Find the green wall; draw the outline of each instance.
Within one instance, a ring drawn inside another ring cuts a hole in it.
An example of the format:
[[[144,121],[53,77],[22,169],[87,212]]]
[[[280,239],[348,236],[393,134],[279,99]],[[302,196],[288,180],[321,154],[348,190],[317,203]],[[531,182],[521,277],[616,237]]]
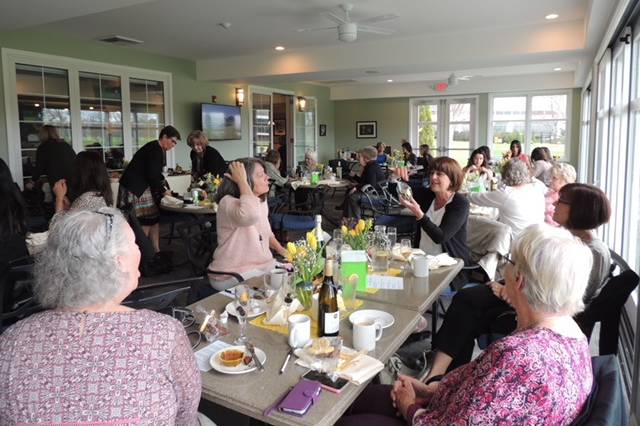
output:
[[[189,132],[200,127],[199,109],[202,102],[210,102],[212,95],[216,95],[220,104],[234,104],[235,85],[196,81],[195,62],[161,55],[142,52],[136,49],[110,45],[100,42],[73,38],[62,34],[32,30],[23,30],[10,32],[0,32],[0,47],[113,64],[171,73],[173,86],[173,123],[180,131],[185,141]],[[329,100],[329,89],[325,87],[300,84],[301,85],[277,85],[272,87],[295,91],[297,95],[318,97],[318,115],[321,123],[327,124],[327,136],[318,138],[321,161],[326,160],[334,151],[334,113],[333,102]],[[219,150],[225,158],[230,159],[249,155],[249,115],[247,109],[243,107],[243,139],[239,141],[226,141],[210,143]],[[4,88],[0,84],[0,153],[0,157],[4,159],[8,158],[8,149],[4,100]],[[189,167],[189,149],[184,142],[176,148],[176,160],[179,164]]]
[[[336,149],[344,149],[355,150],[381,141],[395,148],[399,148],[400,140],[409,138],[410,107],[409,102],[410,98],[383,98],[379,99],[370,99],[335,101],[336,130],[335,139]],[[570,120],[570,162],[574,165],[578,165],[579,153],[580,111],[580,89],[572,89],[572,107]],[[477,124],[478,146],[488,144],[488,127],[489,93],[476,94],[478,98],[478,120]],[[356,121],[377,121],[378,138],[373,139],[356,139]]]

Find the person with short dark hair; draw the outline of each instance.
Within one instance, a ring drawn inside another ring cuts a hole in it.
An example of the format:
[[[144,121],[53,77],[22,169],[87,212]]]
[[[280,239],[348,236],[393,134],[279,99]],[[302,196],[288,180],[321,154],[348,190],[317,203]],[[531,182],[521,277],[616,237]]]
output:
[[[430,255],[436,255],[444,252],[455,258],[461,258],[467,265],[470,260],[470,253],[467,244],[467,222],[469,211],[469,203],[465,196],[457,192],[461,187],[464,177],[462,170],[456,160],[448,157],[437,157],[433,162],[429,188],[419,188],[414,191],[414,198],[407,199],[400,196],[400,201],[416,217],[419,228],[419,247],[426,253]],[[456,284],[461,283],[464,277],[462,275],[456,280]]]
[[[74,162],[75,172],[68,186],[66,180],[62,179],[56,182],[53,188],[53,191],[56,197],[55,206],[56,213],[51,220],[51,227],[62,216],[69,210],[82,209],[96,210],[102,207],[111,207],[113,204],[113,196],[110,181],[107,170],[99,153],[94,151],[83,151],[78,154]]]
[[[118,208],[127,211],[131,211],[138,219],[143,228],[144,232],[151,240],[156,252],[160,251],[159,244],[159,203],[164,195],[171,195],[163,174],[163,168],[165,164],[165,153],[175,147],[180,139],[180,133],[172,125],[167,125],[160,131],[158,140],[148,142],[137,151],[121,176],[117,204]]]
[[[214,176],[223,176],[227,169],[226,162],[220,153],[214,148],[209,145],[206,134],[200,130],[194,130],[189,135],[187,139],[187,144],[191,149],[190,156],[192,164],[191,174],[194,181],[198,180],[208,173],[210,173]]]
[[[370,146],[362,148],[358,151],[358,159],[362,168],[361,176],[356,175],[352,172],[350,178],[356,182],[356,186],[347,192],[343,206],[343,217],[348,218],[360,218],[361,212],[360,206],[361,190],[365,185],[369,185],[379,190],[380,184],[386,180],[385,175],[376,160],[378,152],[376,148]]]
[[[404,160],[408,166],[409,165],[415,166],[417,162],[417,158],[410,143],[404,139],[403,138],[401,148],[402,146],[402,152]]]
[[[268,175],[263,161],[256,158],[242,158],[231,163],[229,169],[216,193],[216,200],[218,207],[216,224],[218,244],[209,267],[210,270],[239,273],[245,279],[263,274],[275,267],[276,263],[270,249],[272,249],[280,255],[285,256],[287,252],[276,239],[269,224],[267,197],[269,190]],[[210,284],[218,291],[237,285],[236,280],[223,275],[210,275]]]

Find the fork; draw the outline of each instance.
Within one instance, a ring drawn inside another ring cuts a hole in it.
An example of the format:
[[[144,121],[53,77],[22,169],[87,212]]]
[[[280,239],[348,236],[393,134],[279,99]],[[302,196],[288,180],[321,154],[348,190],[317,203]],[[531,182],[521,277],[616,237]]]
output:
[[[252,356],[253,359],[259,371],[264,371],[264,367],[262,363],[259,359],[255,351],[255,348],[253,344],[249,342],[245,342],[245,346]]]

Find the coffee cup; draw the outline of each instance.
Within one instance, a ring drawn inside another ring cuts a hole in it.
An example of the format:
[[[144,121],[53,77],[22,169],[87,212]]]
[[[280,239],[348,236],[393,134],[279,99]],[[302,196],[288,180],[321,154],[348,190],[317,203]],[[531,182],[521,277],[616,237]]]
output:
[[[426,255],[414,255],[412,261],[414,276],[417,277],[424,278],[429,276],[429,264],[428,259]]]
[[[311,319],[307,315],[299,314],[295,314],[288,317],[288,326],[289,332],[288,343],[293,348],[299,348],[304,346],[311,338]]]
[[[376,343],[382,336],[382,326],[380,323],[373,320],[365,320],[360,322],[355,323],[353,327],[353,345],[355,350],[362,351],[371,351],[375,349]]]
[[[264,275],[263,278],[264,284],[267,289],[276,292],[281,288],[287,277],[287,271],[283,269],[272,269],[269,273]]]

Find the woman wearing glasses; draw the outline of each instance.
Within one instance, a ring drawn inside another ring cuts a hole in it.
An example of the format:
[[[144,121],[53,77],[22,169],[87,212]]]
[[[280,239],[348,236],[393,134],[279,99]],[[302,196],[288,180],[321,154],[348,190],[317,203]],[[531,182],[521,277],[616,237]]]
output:
[[[119,212],[112,208],[103,208],[98,211],[80,210],[72,211],[60,218],[49,234],[47,245],[35,266],[34,294],[46,311],[35,314],[8,328],[0,338],[0,424],[103,424],[198,424],[197,409],[201,391],[201,380],[190,345],[182,324],[168,316],[147,310],[134,310],[121,303],[137,287],[139,275],[138,266],[140,255],[132,230]]]
[[[169,151],[175,147],[180,139],[180,133],[171,125],[164,127],[160,132],[158,140],[149,142],[142,146],[134,155],[131,161],[125,169],[120,181],[117,206],[124,211],[131,211],[138,219],[141,224],[145,234],[151,239],[155,251],[159,252],[159,203],[164,195],[171,195],[162,173],[165,162],[165,152]]]
[[[431,387],[411,377],[401,376],[393,386],[378,385],[365,391],[354,404],[347,416],[337,424],[342,426],[363,424],[390,425],[410,424],[419,426],[437,424],[539,424],[569,425],[580,414],[591,390],[593,379],[588,342],[572,316],[583,309],[583,297],[591,263],[590,250],[568,231],[543,224],[527,227],[513,245],[511,261],[504,268],[505,281],[504,294],[517,312],[518,328],[511,334],[493,343],[477,359],[443,376],[438,385]],[[395,415],[396,410],[406,420],[401,422]]]

